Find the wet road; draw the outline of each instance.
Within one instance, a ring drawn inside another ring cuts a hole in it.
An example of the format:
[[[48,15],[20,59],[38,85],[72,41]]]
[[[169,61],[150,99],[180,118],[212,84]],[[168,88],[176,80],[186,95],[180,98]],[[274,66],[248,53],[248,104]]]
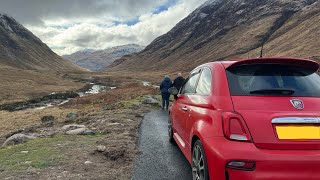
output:
[[[141,125],[140,132],[139,146],[141,153],[136,163],[135,168],[133,180],[187,180],[192,179],[191,168],[187,160],[183,155],[177,145],[171,144],[168,140],[167,126],[168,116],[168,112],[158,111],[153,111],[147,114],[146,115]]]

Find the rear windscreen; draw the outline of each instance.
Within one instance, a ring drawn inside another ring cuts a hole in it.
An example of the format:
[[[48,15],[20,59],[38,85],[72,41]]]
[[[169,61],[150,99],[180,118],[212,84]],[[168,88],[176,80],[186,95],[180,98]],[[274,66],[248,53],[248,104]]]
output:
[[[236,96],[257,96],[261,95],[266,96],[275,96],[273,95],[282,96],[291,96],[314,97],[320,97],[320,79],[319,75],[315,72],[310,70],[295,66],[286,65],[266,64],[260,64],[258,65],[246,65],[231,67],[227,69],[227,74],[231,95]]]

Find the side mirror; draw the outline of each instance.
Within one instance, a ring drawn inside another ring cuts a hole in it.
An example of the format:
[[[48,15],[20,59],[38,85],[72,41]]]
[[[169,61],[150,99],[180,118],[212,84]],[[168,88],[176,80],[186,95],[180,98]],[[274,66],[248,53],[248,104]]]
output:
[[[176,87],[172,87],[168,89],[168,92],[171,94],[176,96],[177,94],[178,96],[179,91]]]

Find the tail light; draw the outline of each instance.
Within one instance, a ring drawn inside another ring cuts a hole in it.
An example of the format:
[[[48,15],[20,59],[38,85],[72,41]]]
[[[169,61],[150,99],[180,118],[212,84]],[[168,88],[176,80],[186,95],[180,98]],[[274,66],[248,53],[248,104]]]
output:
[[[222,116],[223,124],[223,128],[225,137],[230,140],[233,140],[247,142],[252,142],[252,138],[251,138],[249,130],[246,124],[241,115],[238,114],[233,112],[224,112]]]
[[[227,168],[234,169],[243,170],[250,171],[254,170],[256,165],[255,162],[251,161],[231,161],[227,163]]]

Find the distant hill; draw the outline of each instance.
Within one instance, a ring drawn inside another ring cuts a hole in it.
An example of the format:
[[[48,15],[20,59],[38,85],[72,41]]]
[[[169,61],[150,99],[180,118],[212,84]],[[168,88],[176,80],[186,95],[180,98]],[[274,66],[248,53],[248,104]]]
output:
[[[140,53],[122,58],[116,61],[110,66],[109,70],[134,70],[138,71],[145,70],[188,71],[200,64],[211,61],[222,60],[237,58],[255,57],[259,56],[260,48],[264,43],[265,56],[284,56],[301,57],[317,59],[320,57],[320,53],[319,49],[320,43],[319,39],[320,33],[320,2],[316,0],[214,0],[210,0],[198,8],[187,17],[180,22],[171,30],[167,33],[157,38]]]
[[[67,61],[62,58],[56,54],[45,44],[28,30],[11,17],[4,15],[0,14],[0,65],[4,65],[9,66],[14,68],[32,70],[51,70],[55,71],[76,70],[78,69],[78,67]]]
[[[63,57],[68,60],[80,66],[81,67],[88,69],[92,71],[98,71],[103,70],[117,59],[118,59],[126,55],[131,55],[131,54],[139,52],[144,49],[144,47],[139,45],[133,44],[130,44],[126,45],[109,48],[104,50],[93,51],[95,50],[89,50],[79,51],[70,55],[64,55]]]

